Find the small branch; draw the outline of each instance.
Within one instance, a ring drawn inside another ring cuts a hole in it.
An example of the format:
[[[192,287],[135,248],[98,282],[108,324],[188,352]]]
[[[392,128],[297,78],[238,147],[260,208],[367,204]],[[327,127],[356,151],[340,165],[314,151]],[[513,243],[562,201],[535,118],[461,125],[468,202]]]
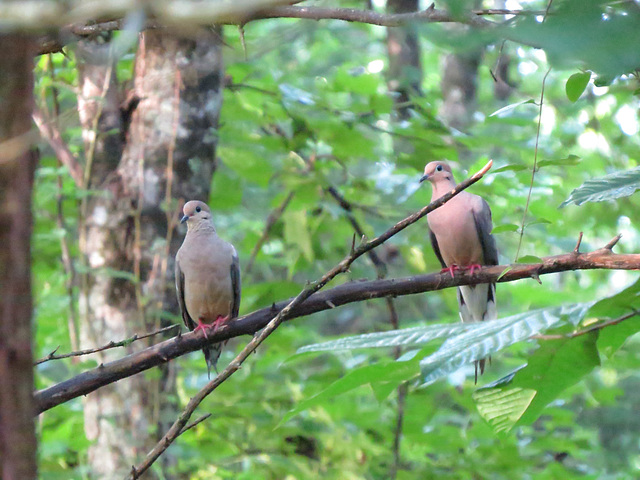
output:
[[[570,339],[591,333],[620,323],[630,318],[640,315],[640,311],[636,310],[617,318],[594,325],[588,328],[567,334],[553,334],[547,335],[541,334],[532,336],[531,338],[542,340],[553,340]]]
[[[579,249],[580,249],[581,242],[583,237],[583,233],[582,230],[579,234],[578,240],[576,245],[574,249],[574,253],[578,254],[580,253]]]
[[[83,171],[81,166],[64,141],[59,131],[52,122],[46,122],[42,113],[38,108],[34,107],[32,114],[32,118],[38,129],[41,135],[47,142],[54,152],[59,161],[67,168],[71,177],[74,181],[77,187],[83,187]]]
[[[481,283],[509,282],[531,278],[535,276],[568,271],[597,269],[640,270],[640,254],[615,254],[607,250],[601,249],[577,255],[573,252],[543,258],[542,263],[503,265],[484,267],[472,277],[468,273],[456,274],[453,278],[447,273],[434,273],[408,277],[369,281],[357,281],[345,283],[331,289],[311,295],[306,301],[287,312],[288,320],[339,307],[345,304],[379,298],[416,294],[464,285],[475,285]],[[92,392],[103,386],[162,364],[187,353],[201,349],[205,346],[242,335],[252,335],[268,324],[274,315],[289,305],[290,300],[285,300],[243,316],[208,335],[208,340],[200,332],[183,334],[122,358],[87,371],[45,389],[35,392],[35,413],[38,414],[72,399]]]
[[[136,479],[150,467],[177,437],[188,420],[200,403],[220,385],[238,370],[244,362],[279,326],[286,319],[292,316],[293,310],[337,276],[348,271],[349,267],[356,259],[380,245],[393,236],[437,208],[480,179],[492,166],[491,159],[482,170],[458,185],[451,191],[412,215],[399,222],[384,233],[371,241],[363,243],[353,250],[339,263],[323,275],[320,279],[306,287],[275,316],[268,323],[262,331],[251,340],[226,368],[204,387],[190,400],[180,416],[139,466],[134,468],[129,478]]]
[[[622,236],[623,235],[619,234],[615,237],[602,248],[605,250],[613,251],[612,250],[612,248],[618,243]]]
[[[115,342],[116,341],[111,341],[107,344],[100,347],[85,349],[64,354],[55,355],[59,348],[58,346],[57,348],[46,356],[34,362],[34,366],[44,363],[51,360],[55,360],[72,357],[76,357],[96,353],[110,349],[115,348],[128,346],[130,344],[136,341],[154,336],[180,327],[179,323],[162,328],[156,331],[141,335],[136,334],[126,339]]]

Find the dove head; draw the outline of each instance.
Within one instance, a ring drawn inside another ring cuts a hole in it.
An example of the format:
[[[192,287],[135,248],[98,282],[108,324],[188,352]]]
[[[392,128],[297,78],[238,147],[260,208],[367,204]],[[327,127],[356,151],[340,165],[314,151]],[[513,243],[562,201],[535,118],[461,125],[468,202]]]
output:
[[[455,181],[450,166],[444,162],[439,161],[435,161],[427,164],[424,171],[424,175],[420,178],[420,182],[427,180],[435,187],[441,185],[449,187],[451,186],[455,186]]]
[[[180,223],[187,223],[188,230],[199,229],[206,225],[207,226],[213,226],[211,210],[203,201],[193,200],[186,203],[183,208],[183,216]]]

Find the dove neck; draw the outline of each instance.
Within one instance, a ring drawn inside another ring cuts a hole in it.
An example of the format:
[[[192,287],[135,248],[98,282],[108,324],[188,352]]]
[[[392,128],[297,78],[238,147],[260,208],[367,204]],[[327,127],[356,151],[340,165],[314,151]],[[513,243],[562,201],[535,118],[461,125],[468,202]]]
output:
[[[189,228],[189,232],[198,233],[216,233],[215,225],[211,222],[209,222],[202,221],[198,223]]]

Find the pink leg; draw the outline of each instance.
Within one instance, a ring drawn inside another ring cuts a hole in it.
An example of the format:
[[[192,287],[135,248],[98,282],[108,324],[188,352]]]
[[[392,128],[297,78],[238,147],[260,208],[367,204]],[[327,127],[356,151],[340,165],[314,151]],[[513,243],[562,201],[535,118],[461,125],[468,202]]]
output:
[[[198,323],[197,327],[192,331],[196,332],[200,330],[203,331],[205,338],[208,338],[207,331],[210,327],[210,325],[203,323],[201,316],[199,319],[198,317]]]
[[[476,271],[480,271],[482,267],[480,264],[472,264],[464,268],[467,269],[470,271],[470,275],[473,276]]]
[[[229,315],[224,317],[222,315],[218,315],[216,319],[211,325],[211,328],[212,326],[214,332],[222,325],[227,321],[228,321],[230,317]]]
[[[453,264],[448,267],[441,270],[441,273],[445,273],[446,272],[450,273],[450,274],[452,278],[454,277],[454,273],[455,271],[460,269],[457,264]]]

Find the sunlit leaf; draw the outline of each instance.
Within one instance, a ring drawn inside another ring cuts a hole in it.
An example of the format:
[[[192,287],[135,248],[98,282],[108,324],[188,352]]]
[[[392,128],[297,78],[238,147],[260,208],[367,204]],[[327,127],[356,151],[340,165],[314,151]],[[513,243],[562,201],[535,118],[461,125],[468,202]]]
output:
[[[526,389],[516,387],[512,388],[497,388],[479,389],[471,395],[481,415],[492,427],[498,433],[509,431],[521,417],[531,403],[537,392],[536,390]]]
[[[428,384],[455,371],[471,362],[484,358],[507,347],[552,327],[569,322],[575,324],[581,320],[591,304],[578,304],[570,306],[535,310],[488,322],[473,323],[473,328],[459,335],[448,338],[435,353],[421,360],[420,364],[423,384]]]
[[[588,84],[591,77],[591,72],[579,72],[581,73],[576,73],[570,76],[566,83],[565,89],[568,99],[572,102],[576,102],[580,97],[586,88]]]
[[[503,224],[498,226],[494,227],[491,233],[494,234],[498,234],[506,232],[514,232],[518,231],[519,227],[519,225],[513,224]]]
[[[341,351],[368,348],[384,348],[400,346],[407,347],[420,347],[435,339],[457,335],[466,331],[472,328],[471,324],[455,323],[453,324],[441,324],[382,332],[371,333],[343,338],[318,344],[307,345],[298,349],[296,354],[312,352]]]
[[[580,187],[572,191],[568,199],[563,202],[560,206],[561,208],[571,203],[578,205],[588,202],[598,202],[608,200],[612,200],[631,195],[640,187],[640,166],[629,170],[616,172],[602,177],[588,180]]]
[[[536,104],[535,100],[531,99],[527,99],[529,100],[526,100],[511,104],[501,108],[498,110],[490,114],[489,117],[499,116],[508,112],[509,112],[522,105],[531,104]]]
[[[519,258],[518,257],[517,263],[526,264],[534,264],[543,263],[542,259],[536,256],[532,255],[526,255]]]

